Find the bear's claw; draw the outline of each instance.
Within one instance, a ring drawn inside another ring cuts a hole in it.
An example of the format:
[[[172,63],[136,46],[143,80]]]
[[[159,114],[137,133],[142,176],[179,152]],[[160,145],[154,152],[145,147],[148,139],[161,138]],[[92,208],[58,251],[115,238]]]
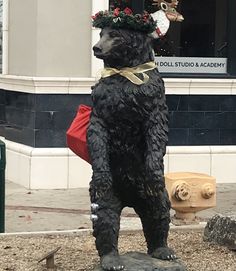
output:
[[[110,253],[101,258],[101,265],[103,269],[103,270],[110,271],[119,271],[124,270],[125,267],[124,266],[118,254]]]
[[[172,260],[176,260],[178,258],[175,254],[173,250],[167,247],[162,247],[155,249],[151,254],[151,255],[153,258],[157,258],[163,260],[167,260],[171,261]]]

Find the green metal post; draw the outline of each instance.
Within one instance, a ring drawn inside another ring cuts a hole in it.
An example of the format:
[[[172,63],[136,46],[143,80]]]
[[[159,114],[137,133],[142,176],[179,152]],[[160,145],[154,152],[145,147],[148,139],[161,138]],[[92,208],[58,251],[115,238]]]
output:
[[[6,232],[5,231],[5,175],[6,157],[5,144],[0,139],[0,233]]]

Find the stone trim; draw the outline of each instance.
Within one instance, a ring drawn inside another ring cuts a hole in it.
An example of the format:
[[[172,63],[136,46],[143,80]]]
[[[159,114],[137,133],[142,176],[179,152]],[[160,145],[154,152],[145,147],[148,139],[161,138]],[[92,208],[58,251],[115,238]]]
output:
[[[13,182],[21,185],[29,189],[63,189],[84,187],[88,187],[91,179],[92,170],[90,165],[78,157],[67,148],[35,148],[13,142],[0,137],[6,144],[7,162],[6,175],[6,179]],[[232,146],[201,146],[167,147],[167,153],[164,158],[165,168],[165,173],[182,171],[189,172],[205,173],[216,178],[216,183],[236,183],[235,161],[236,157],[236,145]],[[224,167],[220,168],[223,163]]]
[[[0,75],[0,89],[3,89],[11,91],[23,92],[27,93],[36,94],[91,94],[91,86],[95,84],[96,81],[95,78],[80,78],[58,77],[30,77],[24,76],[4,75]]]
[[[33,77],[10,75],[0,75],[0,88],[2,89],[28,93],[41,94],[87,94],[91,93],[91,88],[96,82],[99,77],[99,73],[97,72],[98,77],[83,78],[69,77]],[[236,95],[236,79],[206,79],[168,78],[164,78],[166,89],[166,94],[199,95]]]

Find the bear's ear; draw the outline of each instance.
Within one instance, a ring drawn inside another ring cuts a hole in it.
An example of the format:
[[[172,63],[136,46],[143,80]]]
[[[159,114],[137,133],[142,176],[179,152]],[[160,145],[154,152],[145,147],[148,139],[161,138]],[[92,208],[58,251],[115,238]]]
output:
[[[147,34],[143,33],[139,32],[141,33],[134,33],[134,35],[132,35],[132,40],[133,46],[137,51],[139,53],[143,53],[141,52],[147,51],[151,49],[152,39]]]
[[[141,33],[137,32],[130,32],[130,40],[131,46],[137,50],[141,49],[142,48],[143,40]]]
[[[145,40],[145,46],[148,47],[148,46],[152,48],[150,49],[153,49],[153,43],[155,39],[150,35],[147,35],[147,38]]]
[[[121,37],[122,37],[125,42],[126,46],[131,47],[129,46],[133,46],[133,37],[134,39],[133,34],[131,31],[121,30],[119,32]]]

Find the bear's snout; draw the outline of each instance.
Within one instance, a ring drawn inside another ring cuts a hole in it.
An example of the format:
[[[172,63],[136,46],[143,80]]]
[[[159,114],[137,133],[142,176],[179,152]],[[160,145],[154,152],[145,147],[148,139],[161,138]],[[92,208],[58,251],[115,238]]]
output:
[[[113,54],[114,45],[118,42],[117,38],[112,37],[110,34],[116,30],[112,30],[107,28],[102,30],[100,35],[100,39],[93,47],[94,55],[98,58],[102,59],[106,59],[112,56]]]
[[[94,55],[97,57],[100,57],[98,56],[102,54],[102,49],[98,46],[97,45],[93,46]]]

